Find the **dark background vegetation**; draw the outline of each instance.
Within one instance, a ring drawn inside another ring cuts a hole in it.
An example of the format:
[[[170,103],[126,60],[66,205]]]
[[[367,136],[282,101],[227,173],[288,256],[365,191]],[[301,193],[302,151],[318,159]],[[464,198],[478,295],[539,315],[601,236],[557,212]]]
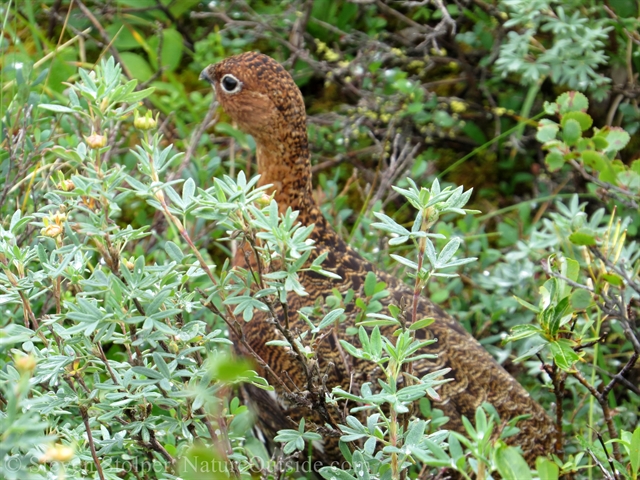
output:
[[[539,286],[547,279],[539,261],[551,253],[537,233],[547,220],[547,233],[553,229],[555,201],[567,202],[577,193],[589,215],[602,207],[626,219],[627,243],[634,250],[640,221],[637,202],[639,186],[599,180],[597,171],[570,164],[550,165],[535,132],[545,104],[568,90],[582,91],[588,98],[594,127],[622,127],[632,138],[613,166],[620,172],[631,169],[639,174],[638,157],[640,43],[638,2],[628,0],[488,0],[436,1],[326,0],[273,1],[117,0],[109,1],[21,0],[4,2],[0,8],[3,35],[0,39],[1,117],[0,150],[0,223],[6,227],[16,209],[36,213],[53,187],[55,170],[72,174],[48,148],[37,148],[39,135],[48,130],[52,142],[67,148],[92,131],[76,118],[36,115],[38,103],[68,104],[68,83],[78,81],[78,67],[90,70],[104,58],[115,57],[127,79],[138,79],[138,89],[155,88],[140,109],[156,113],[164,144],[187,153],[166,172],[166,180],[193,178],[202,189],[222,174],[255,173],[253,140],[237,130],[216,106],[210,86],[198,79],[202,68],[232,55],[253,49],[276,58],[292,73],[304,96],[308,112],[315,195],[324,212],[342,236],[380,267],[404,276],[400,265],[390,260],[387,239],[371,228],[374,211],[384,211],[401,223],[411,222],[414,214],[391,187],[409,176],[420,186],[435,180],[475,189],[469,206],[483,213],[460,220],[447,218],[435,228],[449,235],[465,235],[464,255],[480,257],[456,278],[431,282],[428,295],[459,319],[553,415],[556,401],[549,378],[542,379],[540,361],[533,356],[524,362],[511,362],[532,347],[527,342],[501,343],[514,325],[532,322],[535,314],[519,306],[513,294],[537,304]],[[152,235],[123,247],[123,258],[147,255],[147,264],[165,259],[164,241],[178,236],[165,217],[142,199],[131,197],[121,204],[114,220],[120,227],[147,228]],[[579,437],[597,443],[593,433],[607,430],[590,405],[590,393],[576,381],[568,382],[565,396],[566,456],[581,453],[583,465],[591,461]],[[601,374],[606,384],[628,360],[632,350],[620,327],[604,325],[600,350],[589,350],[584,375]],[[638,418],[640,370],[632,365],[605,400],[614,411],[618,429],[633,430]],[[111,149],[103,160],[135,170],[137,160],[129,150],[142,136],[126,118],[104,132]],[[212,223],[194,221],[189,232],[201,251],[221,266],[232,248]],[[0,328],[22,320],[22,312],[5,298],[0,304]],[[41,299],[36,316],[51,314],[52,301]],[[26,243],[38,232],[34,225],[19,237]],[[628,300],[632,320],[638,308],[636,299]],[[211,323],[208,311],[192,315]],[[12,362],[8,346],[1,364]],[[603,475],[597,468],[587,475]]]

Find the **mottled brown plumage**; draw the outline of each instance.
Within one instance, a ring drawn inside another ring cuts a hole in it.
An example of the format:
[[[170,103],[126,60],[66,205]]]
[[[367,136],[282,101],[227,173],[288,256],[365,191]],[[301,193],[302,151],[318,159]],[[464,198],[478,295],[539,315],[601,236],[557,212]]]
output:
[[[305,110],[302,96],[289,73],[279,64],[265,55],[251,52],[229,58],[204,70],[202,76],[211,82],[222,107],[241,129],[255,138],[257,146],[257,159],[261,185],[272,184],[281,211],[289,207],[300,211],[299,220],[305,225],[316,224],[311,237],[316,243],[314,257],[328,251],[323,267],[340,275],[341,280],[333,280],[314,273],[302,273],[301,281],[309,295],[304,297],[290,294],[288,301],[293,317],[292,332],[302,332],[308,327],[296,314],[299,308],[311,305],[329,295],[334,287],[344,293],[351,288],[363,296],[363,282],[367,272],[373,271],[392,294],[382,302],[400,304],[403,297],[412,298],[412,289],[394,277],[380,271],[345,244],[322,215],[313,198]],[[448,376],[455,380],[442,386],[439,391],[442,401],[436,405],[451,419],[445,428],[462,430],[461,416],[473,418],[477,407],[484,401],[492,403],[504,421],[528,413],[530,419],[519,422],[520,433],[510,438],[508,442],[521,446],[528,461],[548,452],[553,441],[554,425],[543,409],[529,395],[460,324],[424,297],[419,304],[419,318],[430,316],[436,319],[430,327],[419,332],[421,338],[438,338],[428,351],[439,355],[436,361],[423,360],[413,367],[418,376],[443,367],[452,368]],[[271,437],[278,429],[298,427],[293,421],[305,416],[309,428],[325,425],[326,421],[319,412],[321,405],[310,396],[306,406],[299,405],[309,392],[301,365],[282,347],[264,345],[267,341],[282,338],[266,315],[258,314],[244,326],[247,341],[297,397],[288,396],[280,384],[261,370],[276,389],[276,396],[257,389],[249,390],[250,399],[256,406],[262,427]],[[347,338],[346,328],[354,323],[355,312],[352,305],[346,312],[348,319],[337,334],[325,336],[316,346],[320,377],[325,376],[328,389],[340,385],[345,389],[357,392],[362,382],[375,380],[374,364],[341,355],[337,345],[337,338]],[[316,456],[327,463],[340,460],[336,438],[325,438],[324,445],[317,449]],[[237,266],[245,264],[242,248],[234,261]],[[328,410],[335,423],[339,423],[338,411]]]

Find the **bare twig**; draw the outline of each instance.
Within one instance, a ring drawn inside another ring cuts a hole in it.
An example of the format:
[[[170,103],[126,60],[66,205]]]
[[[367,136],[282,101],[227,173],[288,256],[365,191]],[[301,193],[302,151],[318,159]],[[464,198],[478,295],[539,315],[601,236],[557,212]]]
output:
[[[80,405],[80,413],[84,424],[91,453],[92,458],[97,470],[99,476],[101,480],[105,480],[105,477],[102,468],[100,460],[97,454],[93,437],[89,421],[89,419],[86,407]]]
[[[389,161],[389,165],[380,177],[380,182],[376,192],[368,203],[368,209],[371,209],[374,204],[383,197],[385,193],[391,190],[391,185],[395,182],[398,177],[404,173],[414,159],[417,152],[420,147],[420,143],[412,146],[408,140],[400,147],[401,135],[396,135],[392,144],[392,152]]]
[[[558,273],[551,270],[546,259],[540,260],[540,263],[544,272],[551,277],[557,278],[565,282],[572,287],[581,289],[586,290],[594,294],[593,288],[576,282]]]
[[[84,4],[81,0],[75,0],[75,2],[83,13],[90,21],[95,26],[103,40],[109,47],[110,52],[117,62],[121,65],[124,74],[130,81],[133,77],[122,60],[118,51],[112,44],[112,40],[109,35],[98,20],[88,8]]]
[[[569,373],[580,382],[591,394],[599,404],[603,412],[604,420],[608,430],[609,435],[612,440],[618,438],[618,434],[613,419],[607,398],[595,389],[583,376],[579,370],[575,370]],[[621,463],[622,459],[618,442],[613,442],[613,451],[615,459]]]
[[[638,359],[639,355],[638,353],[634,352],[623,368],[616,374],[612,378],[608,384],[602,389],[601,395],[604,397],[609,393],[616,383],[621,381],[626,373],[634,367]]]
[[[603,193],[613,198],[629,208],[638,209],[640,208],[639,204],[636,201],[631,193],[607,182],[600,181],[599,179],[588,173],[580,163],[574,160],[570,160],[570,164],[586,179],[599,186],[604,190]]]
[[[587,449],[587,451],[596,465],[598,466],[603,475],[606,480],[615,480],[614,478],[607,470],[598,459],[591,449]]]
[[[179,167],[169,175],[168,180],[170,182],[181,177],[184,170],[189,164],[201,139],[204,132],[217,122],[219,117],[215,114],[218,106],[218,102],[215,101],[211,103],[203,121],[198,126],[192,135],[190,143]]]

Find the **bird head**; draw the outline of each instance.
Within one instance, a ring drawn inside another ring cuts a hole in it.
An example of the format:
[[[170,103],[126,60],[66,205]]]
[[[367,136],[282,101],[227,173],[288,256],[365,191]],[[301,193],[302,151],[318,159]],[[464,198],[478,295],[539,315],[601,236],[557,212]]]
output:
[[[224,110],[238,125],[241,130],[252,135],[256,140],[268,143],[282,139],[286,130],[303,128],[306,136],[306,118],[303,98],[291,75],[278,63],[268,56],[254,52],[248,52],[225,59],[217,64],[212,64],[203,70],[200,77],[212,84],[218,101]]]

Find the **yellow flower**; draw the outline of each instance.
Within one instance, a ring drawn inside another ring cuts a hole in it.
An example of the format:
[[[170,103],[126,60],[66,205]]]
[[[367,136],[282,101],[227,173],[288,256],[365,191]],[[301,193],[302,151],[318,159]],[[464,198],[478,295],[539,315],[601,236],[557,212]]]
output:
[[[15,359],[15,366],[17,370],[21,373],[31,373],[35,368],[37,363],[36,358],[32,355],[24,355]]]
[[[274,197],[265,193],[264,193],[257,199],[256,200],[256,204],[261,208],[265,208],[270,205],[271,202]]]
[[[144,131],[149,130],[155,128],[157,124],[157,120],[158,116],[154,119],[151,111],[150,110],[146,112],[145,116],[140,117],[137,109],[134,113],[134,126],[139,129]]]
[[[41,230],[41,235],[51,238],[56,238],[62,234],[64,230],[63,225],[67,218],[66,214],[58,211],[54,214],[50,214],[48,218],[43,218],[43,222],[44,226]]]
[[[61,444],[57,444],[52,446],[45,452],[44,456],[40,458],[40,462],[43,463],[55,461],[60,462],[67,462],[74,458],[75,453],[74,450],[70,447]]]
[[[75,185],[73,181],[70,179],[65,179],[61,181],[60,181],[57,186],[60,190],[67,191],[71,191],[75,189]]]
[[[330,62],[334,62],[338,60],[340,57],[340,55],[331,49],[327,48],[325,54],[325,59]]]
[[[456,113],[461,113],[465,111],[466,111],[466,105],[464,102],[456,100],[452,100],[450,104],[451,110]]]
[[[94,132],[88,137],[85,137],[88,146],[93,149],[103,148],[106,144],[107,140],[106,136],[101,135]]]
[[[55,238],[62,234],[63,230],[63,228],[57,225],[51,224],[53,225],[48,225],[48,226],[41,229],[41,234],[46,237]]]
[[[66,214],[59,211],[52,215],[50,215],[51,220],[56,224],[61,226],[66,220],[67,218]]]

